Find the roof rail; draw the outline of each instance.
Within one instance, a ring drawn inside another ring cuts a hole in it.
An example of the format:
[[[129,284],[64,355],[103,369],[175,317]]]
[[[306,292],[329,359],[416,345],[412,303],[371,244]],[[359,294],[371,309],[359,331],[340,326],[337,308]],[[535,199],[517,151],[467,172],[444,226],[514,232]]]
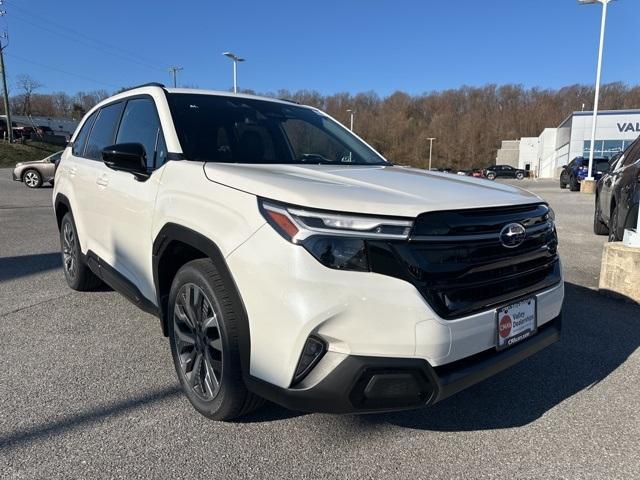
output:
[[[300,105],[300,102],[291,99],[285,98],[277,98],[278,100],[286,102],[295,104]]]
[[[117,93],[121,93],[135,89],[145,87],[159,87],[164,89],[166,88],[164,84],[156,82],[151,82],[143,84],[134,86],[126,88]]]

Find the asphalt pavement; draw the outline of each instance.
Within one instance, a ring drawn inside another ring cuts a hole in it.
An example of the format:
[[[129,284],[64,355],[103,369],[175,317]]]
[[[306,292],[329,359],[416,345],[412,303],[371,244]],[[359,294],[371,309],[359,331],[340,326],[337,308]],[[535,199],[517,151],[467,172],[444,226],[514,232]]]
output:
[[[596,292],[603,239],[592,234],[593,196],[558,189],[557,182],[526,180],[516,184],[540,194],[555,208],[566,281],[563,340],[520,364],[433,407],[414,411],[380,415],[340,416],[296,413],[270,404],[238,423],[216,423],[199,416],[179,390],[166,338],[161,336],[158,320],[142,312],[109,288],[87,294],[68,290],[62,274],[57,230],[51,207],[51,187],[33,191],[10,179],[10,170],[1,169],[0,184],[0,478],[457,478],[640,478],[640,307]]]

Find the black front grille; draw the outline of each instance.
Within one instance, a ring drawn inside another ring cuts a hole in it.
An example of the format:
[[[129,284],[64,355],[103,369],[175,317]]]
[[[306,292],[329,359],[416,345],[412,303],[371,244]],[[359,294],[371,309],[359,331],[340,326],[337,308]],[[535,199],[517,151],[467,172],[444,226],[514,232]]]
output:
[[[524,206],[427,213],[420,215],[417,219],[409,241],[399,242],[369,242],[369,255],[373,271],[402,278],[413,283],[435,311],[443,318],[452,319],[496,306],[522,296],[534,293],[558,283],[561,278],[560,266],[557,254],[557,237],[553,223],[549,216],[549,209],[544,203]],[[522,244],[514,248],[505,248],[500,239],[500,232],[508,223],[519,223],[526,228],[526,237]]]

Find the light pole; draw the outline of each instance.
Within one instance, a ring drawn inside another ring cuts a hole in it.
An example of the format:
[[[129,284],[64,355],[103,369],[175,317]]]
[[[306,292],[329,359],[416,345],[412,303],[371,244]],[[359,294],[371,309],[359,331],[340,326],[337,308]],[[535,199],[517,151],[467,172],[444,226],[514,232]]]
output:
[[[589,159],[587,181],[593,181],[593,165],[595,141],[599,100],[601,76],[602,62],[606,21],[608,4],[614,0],[578,0],[578,4],[587,4],[602,3],[602,12],[600,36],[598,57],[596,79],[594,104]]]
[[[347,109],[346,111],[350,113],[350,130],[353,131],[354,125],[354,119],[355,111],[351,109]]]
[[[237,93],[237,63],[246,61],[244,60],[246,59],[242,58],[238,57],[238,56],[231,52],[223,52],[223,55],[227,57],[233,61],[233,89],[234,93]]]
[[[429,171],[431,171],[432,161],[432,153],[433,141],[437,139],[434,137],[428,137],[430,138],[426,138],[430,141],[429,158]]]

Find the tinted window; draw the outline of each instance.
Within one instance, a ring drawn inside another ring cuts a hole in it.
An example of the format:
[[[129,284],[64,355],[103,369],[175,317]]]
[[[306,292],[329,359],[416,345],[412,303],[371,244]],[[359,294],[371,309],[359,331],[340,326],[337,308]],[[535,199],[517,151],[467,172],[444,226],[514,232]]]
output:
[[[95,160],[102,160],[101,152],[103,148],[113,144],[116,131],[124,105],[122,101],[102,108],[99,113],[92,130],[85,150],[84,157]]]
[[[128,101],[126,105],[115,143],[140,143],[144,146],[147,157],[147,168],[157,168],[165,160],[161,157],[166,155],[166,148],[162,151],[156,160],[157,143],[161,135],[161,131],[158,117],[153,100],[146,98],[141,98]]]
[[[326,116],[308,108],[290,104],[247,98],[191,94],[173,94],[167,95],[177,133],[185,156],[190,160],[243,163],[350,164],[387,164],[382,158],[347,130]]]
[[[82,156],[87,138],[91,130],[92,125],[98,112],[94,112],[85,122],[73,143],[72,152],[74,156]]]

